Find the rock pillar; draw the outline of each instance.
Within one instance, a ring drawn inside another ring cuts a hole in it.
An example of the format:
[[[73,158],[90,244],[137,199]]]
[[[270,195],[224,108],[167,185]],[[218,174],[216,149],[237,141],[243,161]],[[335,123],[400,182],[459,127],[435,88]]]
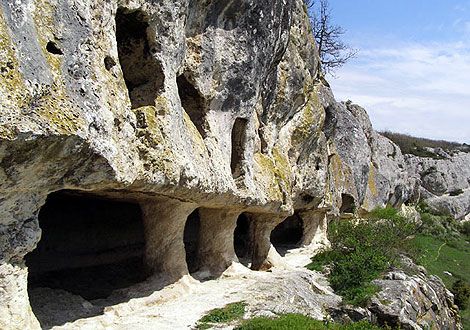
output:
[[[252,214],[251,216],[252,220],[251,229],[253,249],[252,260],[252,264],[251,268],[254,270],[266,270],[274,266],[268,257],[271,249],[271,255],[275,250],[270,241],[270,236],[273,229],[284,220],[284,217],[272,214]]]
[[[218,275],[224,271],[234,261],[238,261],[234,247],[234,231],[236,227],[239,211],[220,209],[215,209],[199,208],[200,224],[199,248],[198,252],[199,268],[202,271],[208,271],[213,274]]]
[[[303,211],[298,213],[302,219],[303,225],[303,236],[301,242],[301,246],[307,246],[313,244],[328,244],[327,233],[327,225],[328,221],[327,219],[326,212],[318,210],[312,210],[308,211]]]
[[[186,262],[186,255],[183,238],[185,224],[189,215],[196,209],[197,204],[183,202],[176,200],[150,200],[141,203],[145,230],[145,238],[146,242],[144,259],[147,267],[154,274],[161,273],[166,276],[171,280],[177,280],[188,273],[188,268]]]

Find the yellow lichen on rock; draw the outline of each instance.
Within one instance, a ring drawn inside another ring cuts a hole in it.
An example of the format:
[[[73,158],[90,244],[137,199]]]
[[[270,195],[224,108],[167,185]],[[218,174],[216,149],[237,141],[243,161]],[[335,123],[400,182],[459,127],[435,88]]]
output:
[[[378,192],[376,187],[375,176],[375,168],[372,163],[370,165],[368,179],[368,188],[372,195],[372,197],[376,197],[378,196]]]
[[[261,153],[256,153],[254,156],[255,163],[259,165],[259,170],[256,176],[256,180],[263,186],[265,191],[268,192],[268,196],[271,200],[278,201],[283,201],[285,195],[291,193],[292,185],[292,174],[288,159],[276,146],[273,150],[273,158]]]
[[[317,135],[321,131],[325,117],[323,108],[321,104],[316,91],[308,93],[308,98],[307,102],[302,111],[300,122],[294,130],[292,136],[292,141],[296,144],[300,144],[312,135],[312,128],[315,127],[315,132]]]
[[[19,65],[9,33],[9,31],[4,19],[2,12],[0,10],[0,94],[2,97],[0,103],[0,111],[4,116],[7,112],[13,115],[14,110],[19,108],[27,95],[25,92],[24,80],[19,70]],[[0,128],[0,138],[8,138],[10,139],[14,137],[14,133],[11,128],[2,125]],[[10,115],[6,115],[7,119]]]

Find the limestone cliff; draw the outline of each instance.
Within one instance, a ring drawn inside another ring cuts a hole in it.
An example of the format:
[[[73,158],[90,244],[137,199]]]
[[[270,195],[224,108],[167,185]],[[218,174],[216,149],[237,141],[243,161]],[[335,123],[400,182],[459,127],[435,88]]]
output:
[[[39,324],[29,307],[28,282],[45,281],[43,274],[83,267],[96,267],[143,256],[142,274],[164,277],[167,284],[195,271],[216,277],[232,263],[246,259],[253,270],[268,269],[279,258],[270,243],[270,232],[285,219],[301,221],[300,243],[324,242],[328,215],[369,210],[382,204],[398,205],[412,198],[416,181],[407,175],[403,157],[398,147],[374,131],[364,110],[356,105],[336,103],[328,86],[317,76],[319,61],[303,0],[168,1],[128,0],[30,0],[0,1],[0,297],[0,328],[37,328]]]
[[[420,182],[420,194],[422,199],[432,208],[437,212],[448,214],[459,220],[468,219],[470,212],[470,153],[466,152],[457,152],[450,154],[441,150],[432,150],[440,155],[440,159],[427,158],[410,155],[406,155],[406,165],[409,173]]]

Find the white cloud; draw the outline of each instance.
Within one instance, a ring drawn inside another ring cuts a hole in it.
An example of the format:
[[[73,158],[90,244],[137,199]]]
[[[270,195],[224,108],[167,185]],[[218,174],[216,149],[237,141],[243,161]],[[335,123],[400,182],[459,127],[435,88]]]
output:
[[[470,142],[470,44],[461,43],[396,44],[388,48],[370,49],[361,51],[357,60],[349,63],[337,73],[337,79],[329,79],[337,98],[344,100],[349,99],[364,106],[368,111],[376,129],[387,129],[432,138]]]

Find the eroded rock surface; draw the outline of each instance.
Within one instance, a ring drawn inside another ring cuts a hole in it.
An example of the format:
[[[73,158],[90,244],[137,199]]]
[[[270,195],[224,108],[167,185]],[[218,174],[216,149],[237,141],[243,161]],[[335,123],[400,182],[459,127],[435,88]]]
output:
[[[404,158],[399,147],[391,141],[374,131],[369,118],[365,110],[359,106],[349,102],[341,103],[330,101],[325,104],[326,108],[326,121],[324,131],[328,139],[329,153],[329,178],[330,190],[336,199],[334,205],[338,206],[340,212],[367,212],[378,206],[389,205],[397,207],[404,203],[412,200],[415,193],[416,180],[408,175]]]
[[[470,153],[466,152],[458,152],[451,154],[441,152],[442,159],[438,159],[419,157],[412,155],[406,155],[406,160],[407,168],[410,174],[420,181],[420,190],[421,196],[431,208],[438,212],[448,214],[459,220],[464,219],[470,212]],[[434,150],[437,154],[439,151]]]
[[[399,326],[403,329],[462,329],[459,322],[458,309],[453,303],[453,296],[445,287],[441,279],[435,276],[428,276],[422,273],[410,276],[402,272],[389,272],[383,279],[374,281],[382,290],[373,298],[369,309],[377,320],[379,324],[387,324],[391,326]]]
[[[191,274],[204,279],[215,278],[238,260],[256,270],[265,270],[283,262],[270,240],[271,231],[295,213],[302,225],[299,246],[326,244],[327,220],[343,212],[366,211],[383,204],[399,205],[410,199],[415,186],[403,169],[403,156],[393,143],[375,133],[364,110],[356,105],[336,103],[331,91],[318,72],[319,60],[303,0],[168,1],[124,0],[40,0],[6,1],[0,1],[0,294],[0,328],[33,329],[40,326],[29,304],[44,283],[77,295],[101,295],[87,290],[77,276],[99,275],[110,290],[129,285],[127,276],[109,276],[109,269],[126,269],[152,280],[142,293],[148,295]]]

